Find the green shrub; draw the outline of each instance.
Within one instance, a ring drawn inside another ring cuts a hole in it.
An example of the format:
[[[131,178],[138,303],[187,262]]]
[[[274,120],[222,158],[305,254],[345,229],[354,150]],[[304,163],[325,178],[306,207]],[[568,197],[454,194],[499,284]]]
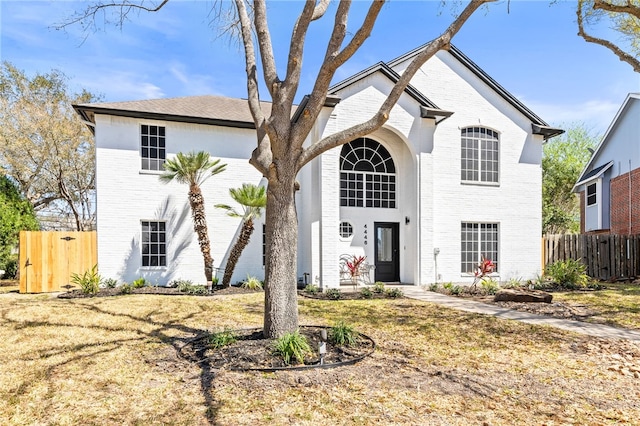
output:
[[[373,292],[376,293],[380,293],[378,294],[384,293],[385,289],[385,285],[383,282],[377,281],[374,285],[372,289]]]
[[[327,296],[329,299],[338,300],[342,298],[342,294],[339,289],[333,288],[331,288],[326,291]]]
[[[219,282],[219,278],[217,277],[213,277],[212,280],[212,286],[217,286]]]
[[[486,294],[493,295],[500,289],[499,283],[495,280],[491,278],[486,277],[482,279],[481,283],[481,287]]]
[[[97,265],[95,265],[90,269],[81,274],[73,273],[71,275],[71,283],[80,287],[82,292],[86,294],[96,294],[99,290],[99,286],[101,278],[97,271]]]
[[[439,285],[438,283],[433,283],[428,286],[429,291],[436,292],[438,291]]]
[[[118,282],[116,279],[110,278],[106,278],[108,279],[104,279],[101,281],[101,285],[105,288],[107,288],[112,289],[116,287]]]
[[[521,278],[516,278],[512,277],[505,283],[503,283],[503,287],[507,289],[518,288],[522,287],[523,286],[523,282]]]
[[[458,295],[462,292],[462,288],[458,285],[451,283],[453,282],[448,282],[443,284],[443,289],[444,289],[446,293],[453,295]]]
[[[304,357],[312,352],[310,347],[305,337],[297,331],[293,333],[287,333],[274,341],[273,349],[276,355],[281,356],[285,364],[289,365],[294,358],[299,363],[304,363]]]
[[[373,295],[373,293],[370,288],[366,287],[365,287],[361,289],[360,293],[363,298],[368,299],[372,297]]]
[[[209,293],[207,287],[203,285],[192,285],[184,292],[190,295],[205,295]]]
[[[311,294],[316,294],[319,292],[319,288],[317,285],[313,284],[307,284],[304,289],[304,292]]]
[[[141,277],[132,282],[132,285],[134,289],[142,288],[148,285],[148,284],[145,278]]]
[[[341,320],[334,325],[329,331],[329,340],[332,344],[342,346],[346,345],[351,346],[355,345],[358,334],[352,326],[348,325],[343,321]]]
[[[171,285],[176,287],[177,288],[179,292],[188,292],[191,288],[193,286],[193,282],[189,280],[174,280],[176,281],[172,281]]]
[[[403,297],[404,294],[401,289],[397,288],[386,289],[385,294],[386,296],[392,298],[398,298]]]
[[[3,277],[5,279],[16,279],[18,271],[19,265],[17,257],[14,256],[6,260],[4,267],[5,273]]]
[[[225,346],[229,345],[237,341],[237,336],[230,330],[226,329],[219,332],[213,333],[210,335],[208,340],[209,346],[215,349],[221,348]]]
[[[120,293],[123,294],[131,294],[133,290],[133,285],[125,282],[120,287]]]
[[[545,269],[545,274],[551,278],[553,282],[554,282],[561,287],[569,289],[585,288],[589,282],[589,278],[586,274],[586,267],[582,262],[572,259],[568,259],[564,261],[557,261],[549,265]]]
[[[261,291],[263,290],[263,286],[262,282],[255,277],[249,276],[247,276],[247,278],[242,284],[242,288],[243,288],[256,291]]]

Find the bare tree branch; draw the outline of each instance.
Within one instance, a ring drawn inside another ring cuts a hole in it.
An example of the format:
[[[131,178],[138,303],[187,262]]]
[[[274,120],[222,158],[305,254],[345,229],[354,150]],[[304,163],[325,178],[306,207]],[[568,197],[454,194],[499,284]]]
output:
[[[600,10],[617,13],[623,13],[628,14],[640,19],[640,4],[637,3],[633,4],[633,2],[629,0],[626,1],[626,3],[613,3],[602,0],[594,0],[593,7],[594,10]]]
[[[452,38],[475,11],[484,4],[495,1],[496,0],[472,0],[449,27],[437,38],[433,40],[413,59],[374,116],[369,120],[329,136],[317,142],[305,149],[297,164],[298,170],[314,158],[328,150],[341,145],[353,139],[370,133],[378,129],[388,120],[390,112],[404,91],[415,74],[423,64],[441,49],[448,49]]]
[[[113,2],[105,3],[101,2],[89,5],[85,10],[77,14],[69,20],[53,26],[56,29],[60,30],[74,24],[79,24],[86,31],[92,28],[96,29],[96,16],[99,12],[103,12],[109,9],[119,9],[119,19],[114,24],[120,28],[128,18],[129,13],[135,10],[150,12],[156,12],[163,8],[170,0],[163,0],[156,6],[150,7],[144,6],[144,0],[136,4],[128,0],[124,0],[119,2]],[[105,23],[109,22],[105,17]]]
[[[279,81],[277,73],[273,50],[270,34],[268,26],[266,7],[266,1],[262,0],[254,0],[254,22],[262,64],[265,83],[271,95],[272,99],[275,99],[275,94]],[[235,2],[238,6],[239,1]],[[244,8],[244,4],[241,6]]]
[[[330,3],[330,0],[320,0],[315,9],[313,15],[311,19],[313,21],[321,18],[326,12]]]
[[[334,26],[325,56],[304,113],[294,127],[293,138],[301,145],[303,141],[303,136],[309,133],[324,103],[327,90],[337,69],[352,56],[370,35],[378,15],[385,2],[384,0],[377,0],[372,3],[362,24],[349,44],[341,52],[340,48],[346,35],[347,27],[347,20],[351,4],[350,0],[340,2],[334,20]]]
[[[304,8],[297,20],[293,30],[290,43],[287,70],[285,81],[286,90],[282,97],[274,98],[274,101],[291,105],[295,96],[299,84],[302,67],[302,63],[301,58],[303,57],[304,43],[309,25],[312,20],[315,9],[315,0],[307,0]]]
[[[584,27],[584,1],[579,1],[576,11],[578,27],[578,35],[582,37],[585,41],[600,45],[607,48],[611,51],[623,62],[625,62],[632,66],[635,72],[640,73],[640,61],[632,55],[625,52],[619,47],[610,41],[593,36],[587,33]]]

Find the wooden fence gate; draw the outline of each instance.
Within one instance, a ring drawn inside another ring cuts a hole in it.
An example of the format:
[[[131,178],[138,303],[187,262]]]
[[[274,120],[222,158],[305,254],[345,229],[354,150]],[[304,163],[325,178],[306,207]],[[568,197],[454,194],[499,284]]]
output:
[[[587,266],[587,273],[590,277],[602,280],[632,279],[640,276],[640,235],[633,236],[604,234],[588,235],[584,234],[576,235],[568,234],[564,235],[548,235],[543,240],[543,258],[545,265],[560,260],[572,259],[581,261]]]
[[[20,293],[33,293],[66,291],[73,273],[82,273],[97,264],[96,231],[84,232],[22,231],[20,235],[19,251],[20,273]]]

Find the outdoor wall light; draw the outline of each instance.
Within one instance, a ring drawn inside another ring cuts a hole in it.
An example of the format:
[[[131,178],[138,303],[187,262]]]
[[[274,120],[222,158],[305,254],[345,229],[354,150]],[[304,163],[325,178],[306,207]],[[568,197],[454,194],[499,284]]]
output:
[[[410,219],[407,215],[405,218],[405,224],[408,225],[410,223]]]

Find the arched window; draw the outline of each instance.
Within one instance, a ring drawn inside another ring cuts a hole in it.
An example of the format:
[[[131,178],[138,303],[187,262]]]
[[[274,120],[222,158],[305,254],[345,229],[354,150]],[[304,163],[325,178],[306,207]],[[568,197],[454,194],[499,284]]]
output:
[[[497,132],[483,127],[469,127],[461,130],[461,177],[462,181],[470,182],[499,183],[499,136]]]
[[[379,143],[373,140],[365,138],[361,138],[344,145],[341,152],[340,165],[340,200],[341,206],[358,207],[391,208],[396,208],[396,183],[395,166],[392,158],[387,149]]]

